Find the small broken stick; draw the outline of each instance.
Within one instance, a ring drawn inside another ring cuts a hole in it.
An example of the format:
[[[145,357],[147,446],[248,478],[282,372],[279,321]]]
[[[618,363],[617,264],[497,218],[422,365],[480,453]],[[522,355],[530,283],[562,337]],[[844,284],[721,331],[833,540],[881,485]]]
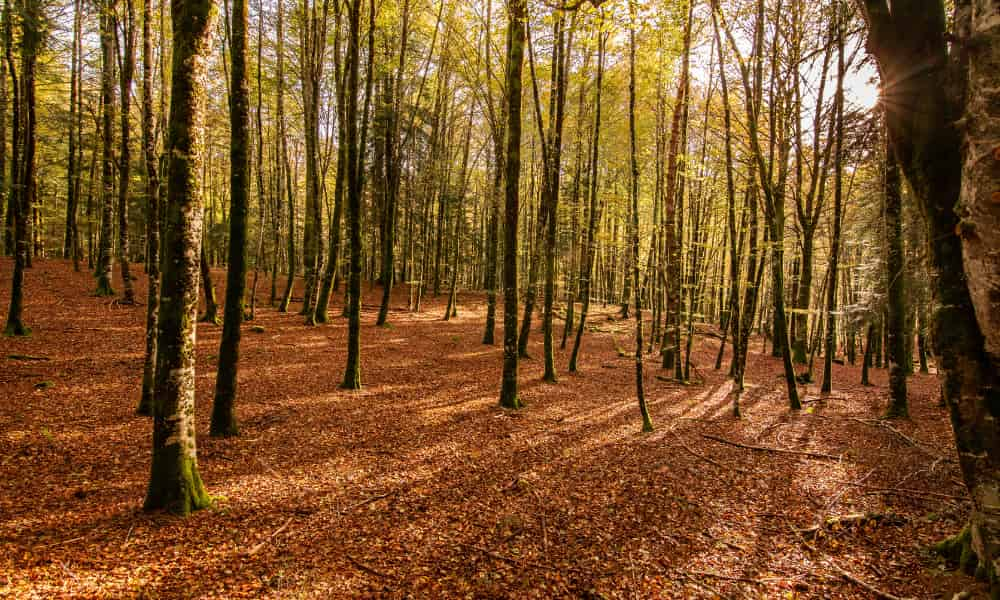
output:
[[[885,600],[912,600],[910,599],[894,595],[879,589],[870,584],[845,570],[838,565],[831,559],[827,559],[824,563],[831,567],[841,575],[845,579],[865,589],[876,596]]]
[[[248,557],[254,555],[266,546],[270,541],[287,528],[292,521],[294,517],[289,517],[288,520],[265,539],[250,549],[247,553]]]
[[[362,571],[375,576],[386,579],[390,579],[390,576],[379,571],[361,562],[346,552],[345,556],[351,564]]]

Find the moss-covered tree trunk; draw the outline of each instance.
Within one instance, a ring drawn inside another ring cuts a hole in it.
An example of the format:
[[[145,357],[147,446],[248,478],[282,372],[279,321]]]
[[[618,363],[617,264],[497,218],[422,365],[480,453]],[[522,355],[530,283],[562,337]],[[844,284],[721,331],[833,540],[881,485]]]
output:
[[[74,258],[74,267],[79,271],[79,264],[76,252],[78,233],[77,219],[78,209],[78,186],[77,182],[79,174],[77,127],[76,129],[79,82],[78,75],[79,55],[77,51],[81,19],[80,0],[74,0],[73,35],[71,46],[71,63],[69,109],[69,120],[70,124],[67,147],[67,168],[66,215],[62,255],[64,259]],[[6,139],[0,139],[0,143],[6,145]],[[4,168],[0,165],[0,174]]]
[[[504,300],[504,354],[500,400],[500,407],[511,409],[520,408],[521,404],[518,395],[518,341],[517,320],[518,304],[517,243],[520,175],[521,105],[522,76],[525,36],[525,20],[527,16],[526,0],[508,0],[508,11],[506,87],[507,141],[505,164],[505,218],[503,276]]]
[[[145,510],[164,509],[182,515],[207,506],[211,502],[198,472],[195,430],[195,347],[203,216],[201,184],[198,180],[202,151],[203,91],[215,12],[212,0],[179,0],[171,4],[173,40],[170,112],[168,124],[166,226],[165,231],[154,410],[152,466],[144,506]]]
[[[18,81],[17,70],[14,62],[11,0],[6,0],[4,10],[5,53],[13,90],[12,131],[12,189],[11,194],[12,202],[9,208],[13,223],[14,270],[12,280],[12,293],[4,333],[10,336],[27,336],[31,330],[23,323],[23,297],[24,273],[29,260],[30,244],[28,233],[29,206],[30,196],[27,192],[27,184],[30,184],[34,166],[34,80],[33,73],[37,50],[40,44],[40,35],[32,23],[37,25],[37,21],[22,20],[21,67],[22,80]],[[28,4],[33,11],[37,11],[34,1],[29,0]],[[30,66],[32,74],[25,72],[25,66]],[[30,92],[32,100],[30,105],[26,97]],[[24,152],[23,163],[21,155],[22,146]],[[21,116],[31,111],[27,118]]]
[[[128,206],[131,159],[130,142],[130,122],[131,90],[135,67],[135,10],[133,0],[125,0],[125,22],[121,24],[122,28],[121,69],[119,81],[121,105],[120,118],[121,133],[118,172],[118,258],[123,292],[122,303],[134,305],[135,297],[129,265]]]
[[[279,163],[278,184],[278,204],[287,198],[288,221],[287,236],[287,258],[288,262],[286,283],[279,306],[279,312],[287,312],[290,304],[297,268],[295,237],[296,239],[295,198],[292,186],[292,176],[288,154],[288,145],[284,104],[284,6],[285,0],[277,0],[276,39],[276,116],[278,131],[278,159]]]
[[[974,555],[984,575],[989,576],[993,597],[1000,596],[1000,440],[1000,429],[993,415],[1000,404],[1000,314],[992,286],[998,267],[998,162],[997,74],[1000,70],[1000,5],[994,0],[954,2],[954,29],[949,29],[941,0],[924,0],[900,7],[882,0],[865,0],[864,7],[869,28],[868,48],[878,62],[884,86],[889,88],[894,102],[886,104],[886,123],[891,147],[927,218],[936,299],[933,337],[944,378],[943,394],[951,415],[961,469],[973,503],[967,530],[940,548],[951,554]],[[924,66],[914,74],[913,64]]]
[[[361,388],[361,358],[360,329],[362,252],[361,227],[361,160],[358,141],[358,97],[360,48],[360,14],[361,0],[349,0],[347,7],[348,13],[348,45],[345,63],[346,75],[345,105],[347,158],[347,223],[350,245],[350,263],[347,312],[348,322],[348,345],[345,372],[341,387],[352,390]]]
[[[148,208],[147,213],[147,230],[148,256],[147,265],[148,283],[145,348],[142,391],[137,413],[148,416],[152,414],[156,362],[160,280],[160,193],[159,168],[153,133],[153,107],[152,100],[153,72],[151,22],[152,16],[150,0],[145,0],[143,4],[143,15],[142,32],[143,40],[142,55],[143,79],[141,103],[142,113],[142,143],[145,166],[145,179]]]
[[[250,179],[249,164],[249,94],[247,72],[247,0],[233,0],[231,19],[230,54],[231,59],[230,110],[230,202],[228,260],[224,316],[210,430],[211,435],[224,437],[238,435],[238,428],[235,410],[241,328],[243,317],[247,267],[246,250]]]
[[[908,415],[906,376],[904,365],[906,358],[905,346],[908,341],[905,331],[906,302],[905,293],[905,271],[902,232],[902,191],[899,169],[891,150],[886,153],[885,164],[885,180],[884,203],[885,225],[888,249],[887,253],[888,325],[889,349],[888,347],[890,400],[887,416],[891,418],[904,417]]]
[[[113,174],[114,168],[113,138],[114,104],[115,99],[114,88],[114,11],[118,0],[103,0],[98,3],[99,11],[101,54],[101,104],[102,112],[101,129],[102,143],[101,176],[101,206],[100,235],[96,277],[97,281],[96,295],[101,296],[111,296],[115,293],[112,286],[112,257],[114,186]]]

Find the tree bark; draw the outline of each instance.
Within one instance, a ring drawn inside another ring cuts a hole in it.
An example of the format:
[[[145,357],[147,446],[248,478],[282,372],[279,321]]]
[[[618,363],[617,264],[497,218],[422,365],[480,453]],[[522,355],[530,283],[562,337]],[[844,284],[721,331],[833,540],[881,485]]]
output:
[[[210,501],[198,471],[195,432],[195,350],[199,268],[203,218],[201,187],[198,177],[201,158],[202,96],[215,10],[211,0],[186,0],[172,4],[173,46],[170,112],[168,129],[166,227],[165,232],[154,412],[152,464],[149,484],[144,505],[145,510],[164,509],[182,515],[209,505]]]

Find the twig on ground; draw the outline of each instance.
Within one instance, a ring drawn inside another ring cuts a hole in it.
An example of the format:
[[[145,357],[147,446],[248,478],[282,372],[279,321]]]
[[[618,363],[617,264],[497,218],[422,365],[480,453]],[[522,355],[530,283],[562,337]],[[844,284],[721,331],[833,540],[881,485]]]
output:
[[[290,517],[287,521],[266,538],[248,551],[247,554],[251,556],[255,554],[265,547],[270,541],[287,528],[292,521],[294,517]]]
[[[381,572],[361,562],[346,552],[345,556],[351,564],[362,571],[381,578],[390,579],[390,575]]]
[[[765,580],[754,578],[734,576],[725,575],[706,571],[693,571],[685,571],[685,574],[708,577],[730,581],[734,581],[750,583],[762,585],[766,584]]]
[[[850,419],[867,425],[885,428],[898,436],[904,440],[911,446],[936,459],[949,462],[955,462],[954,458],[941,455],[940,452],[934,450],[930,445],[920,441],[904,433],[900,430],[882,419],[871,420],[869,419],[863,419],[856,417],[850,417]]]
[[[751,450],[804,456],[817,459],[828,460],[840,460],[842,457],[823,453],[779,448],[744,444],[709,434],[701,433],[702,437],[722,443],[742,448]]]
[[[742,468],[722,464],[710,457],[699,454],[686,445],[678,436],[677,440],[680,447],[690,454],[724,470],[732,470],[742,474],[749,474],[750,472]]]
[[[877,493],[885,493],[898,495],[927,496],[944,499],[964,501],[967,497],[944,493],[906,488],[888,488],[872,486],[861,483],[850,481],[833,480],[833,482],[868,490]]]
[[[79,580],[78,579],[77,575],[70,570],[66,564],[66,563],[61,560],[57,561],[64,571],[64,572],[75,580]]]
[[[827,558],[824,562],[840,574],[845,579],[865,589],[880,598],[887,600],[908,600],[881,590],[845,570],[834,562],[832,559]]]
[[[519,566],[527,566],[542,570],[561,572],[571,572],[588,576],[593,576],[597,574],[576,568],[567,566],[563,567],[552,565],[548,565],[527,560],[503,555],[482,547],[463,543],[456,543],[462,547],[478,551],[492,558]]]
[[[345,508],[340,511],[340,514],[345,514],[355,509],[388,497],[395,493],[393,492],[386,493],[371,497],[364,500],[356,503]]]

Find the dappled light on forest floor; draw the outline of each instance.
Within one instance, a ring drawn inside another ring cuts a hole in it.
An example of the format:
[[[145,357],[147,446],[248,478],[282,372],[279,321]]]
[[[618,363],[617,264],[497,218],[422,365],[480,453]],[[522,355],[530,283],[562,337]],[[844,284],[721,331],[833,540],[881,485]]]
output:
[[[887,401],[886,372],[873,369],[874,387],[861,387],[859,367],[835,365],[833,395],[802,386],[805,409],[794,415],[787,409],[780,362],[751,345],[742,420],[732,418],[732,383],[712,368],[720,340],[700,336],[691,357],[705,381],[683,386],[665,377],[654,354],[647,360],[647,395],[656,431],[641,435],[631,356],[619,356],[616,347],[630,347],[629,328],[615,329],[614,308],[598,309],[593,321],[616,333],[587,333],[578,374],[564,373],[569,352],[555,351],[560,383],[543,384],[541,359],[521,362],[521,394],[527,408],[513,413],[497,408],[501,347],[480,345],[485,301],[477,294],[459,294],[459,319],[441,322],[446,296],[425,298],[420,315],[394,309],[387,328],[373,326],[380,288],[364,286],[362,391],[341,391],[347,325],[340,317],[342,294],[334,294],[330,324],[309,329],[295,313],[282,314],[267,306],[266,285],[260,285],[256,320],[245,325],[237,402],[241,436],[223,441],[206,436],[221,328],[199,324],[197,394],[199,469],[215,504],[184,519],[140,511],[149,469],[150,421],[134,414],[141,387],[144,308],[120,306],[90,295],[93,280],[62,261],[38,260],[28,279],[29,338],[0,340],[0,596],[395,597],[861,597],[862,589],[843,578],[831,564],[902,598],[946,595],[975,585],[962,575],[942,571],[923,548],[960,528],[968,510],[936,378],[917,374],[910,381],[911,420],[879,425]],[[827,527],[826,519],[859,513],[892,516]],[[10,260],[0,261],[0,304],[10,289]],[[398,285],[393,306],[405,307],[409,289]],[[541,335],[532,335],[531,354],[541,357]],[[145,297],[145,278],[139,278],[136,295]]]

